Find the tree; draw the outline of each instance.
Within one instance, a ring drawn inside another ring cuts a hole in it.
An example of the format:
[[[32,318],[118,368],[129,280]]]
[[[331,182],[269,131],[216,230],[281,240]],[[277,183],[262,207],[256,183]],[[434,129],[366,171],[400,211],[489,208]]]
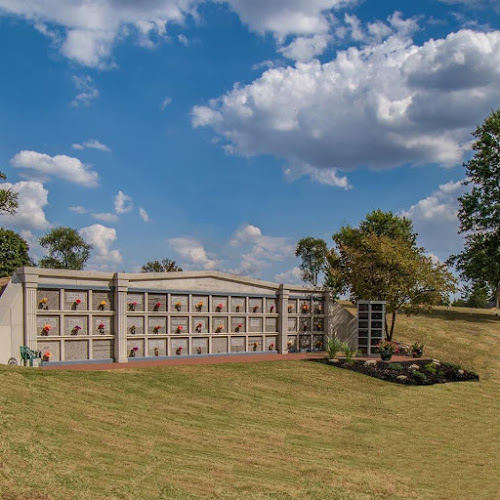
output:
[[[28,265],[34,265],[29,255],[29,247],[27,243],[23,238],[13,231],[0,228],[0,277],[11,276],[17,268]]]
[[[325,268],[328,250],[326,242],[322,239],[310,237],[305,237],[298,241],[295,253],[296,257],[301,257],[302,261],[300,268],[302,272],[302,277],[303,281],[311,284],[316,287],[317,286],[318,276]]]
[[[18,203],[17,199],[18,195],[10,189],[0,189],[0,213],[14,214],[18,207]],[[0,171],[0,180],[6,180],[6,176]]]
[[[141,271],[145,273],[150,272],[181,272],[182,268],[178,267],[175,261],[165,258],[161,262],[157,260],[153,261],[149,261],[144,265],[142,266]]]
[[[474,155],[465,165],[467,177],[463,185],[471,185],[473,190],[459,198],[460,209],[458,215],[460,222],[460,232],[465,234],[465,247],[461,253],[450,257],[449,262],[456,265],[463,279],[484,282],[488,287],[491,295],[495,296],[498,308],[500,297],[500,109],[491,113],[485,120],[472,134],[477,139],[473,145]]]
[[[388,212],[375,211],[368,215],[358,228],[344,227],[332,237],[336,247],[328,253],[327,282],[337,284],[336,293],[349,292],[352,300],[382,300],[387,302],[387,313],[392,315],[391,324],[385,323],[385,334],[388,341],[393,339],[398,312],[403,308],[408,314],[442,302],[447,294],[455,290],[455,280],[445,264],[435,263],[424,253],[424,249],[416,246],[416,235],[413,231],[411,221]]]
[[[472,287],[466,286],[461,298],[454,301],[452,305],[455,307],[486,308],[489,300],[489,295],[487,287],[484,283],[485,282],[477,281],[473,283]]]
[[[39,263],[39,267],[46,268],[82,270],[90,256],[91,245],[86,243],[76,230],[68,227],[56,227],[38,240],[42,247],[47,249],[47,257],[42,258]]]

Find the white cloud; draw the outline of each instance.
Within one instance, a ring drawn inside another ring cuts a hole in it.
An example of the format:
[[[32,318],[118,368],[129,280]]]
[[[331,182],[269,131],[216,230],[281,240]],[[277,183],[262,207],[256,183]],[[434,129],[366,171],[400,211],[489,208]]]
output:
[[[80,144],[80,143],[71,144],[74,149],[81,150],[86,149],[84,148],[94,149],[105,152],[111,152],[111,148],[95,139],[90,139]]]
[[[414,227],[419,236],[419,244],[425,247],[430,255],[438,256],[443,262],[451,254],[460,251],[464,239],[458,234],[459,228],[459,221],[457,217],[459,207],[458,198],[467,189],[462,185],[462,181],[451,181],[442,185],[427,197],[420,200],[400,214],[413,220]]]
[[[138,44],[147,48],[155,47],[158,42],[167,38],[167,28],[169,24],[182,25],[188,16],[199,17],[196,8],[208,0],[145,0],[139,1],[95,0],[73,0],[69,1],[51,0],[0,0],[0,10],[5,15],[19,16],[31,23],[42,33],[54,40],[64,56],[85,66],[102,68],[113,67],[112,51],[118,42],[133,35]],[[231,8],[250,29],[259,33],[272,33],[280,43],[288,36],[309,36],[328,33],[332,9],[356,4],[356,0],[212,0],[212,2],[228,4]],[[187,45],[189,41],[185,35],[180,34],[176,37],[180,43]],[[81,99],[75,102],[84,102],[89,94],[85,92]],[[90,99],[97,97],[91,94]]]
[[[233,247],[238,248],[241,259],[239,266],[231,271],[240,274],[256,276],[260,276],[263,270],[273,261],[280,261],[294,256],[294,246],[288,238],[263,235],[260,228],[250,224],[243,226],[235,232],[229,243]]]
[[[79,232],[85,241],[93,246],[91,260],[90,264],[100,269],[111,269],[122,262],[122,257],[119,251],[111,248],[117,238],[115,229],[113,228],[106,227],[100,224],[96,224],[80,229]]]
[[[345,189],[351,189],[351,186],[346,176],[339,176],[338,172],[335,168],[327,169],[322,169],[306,164],[300,164],[296,165],[291,165],[284,170],[285,176],[289,181],[294,181],[304,176],[308,176],[312,181],[317,183]]]
[[[40,182],[30,181],[21,181],[15,184],[5,183],[0,184],[3,189],[10,189],[18,194],[18,207],[15,215],[8,215],[4,214],[0,215],[0,224],[5,227],[39,230],[43,229],[47,229],[50,225],[46,218],[44,208],[48,203],[48,192]]]
[[[141,218],[142,218],[144,222],[149,222],[150,220],[150,218],[146,210],[141,207],[139,209],[139,214]]]
[[[190,43],[188,38],[183,34],[179,34],[177,38],[179,42],[185,46],[189,46]]]
[[[132,210],[133,206],[132,198],[121,191],[120,190],[116,196],[115,195],[114,202],[115,212],[118,214],[122,214],[130,212]]]
[[[94,83],[93,79],[90,76],[86,75],[81,77],[73,76],[73,82],[78,93],[75,97],[71,103],[71,106],[76,107],[85,106],[89,106],[93,100],[94,100],[99,96],[99,92]]]
[[[165,97],[162,101],[160,105],[160,110],[163,111],[167,108],[166,107],[170,105],[172,101],[172,98],[168,97]]]
[[[288,45],[280,48],[279,51],[286,57],[297,61],[306,62],[323,53],[332,37],[326,34],[324,34],[305,37],[297,37]]]
[[[116,214],[105,212],[107,213],[93,213],[91,214],[94,219],[97,220],[104,222],[116,222],[120,219],[119,218]]]
[[[179,237],[167,240],[170,246],[182,259],[182,267],[211,270],[218,268],[218,261],[210,258],[208,255],[201,242],[193,238],[187,237]]]
[[[9,162],[15,167],[23,169],[24,175],[30,178],[43,179],[47,179],[53,176],[87,187],[94,187],[98,185],[98,174],[90,169],[87,165],[83,164],[79,159],[64,155],[57,155],[52,157],[46,154],[35,152],[36,151],[23,150],[15,155]]]
[[[80,214],[85,214],[89,211],[82,206],[71,206],[73,207],[69,207],[69,210],[75,213]]]
[[[500,101],[500,32],[481,33],[465,30],[450,34],[444,39],[431,40],[418,47],[404,33],[414,30],[414,21],[403,20],[396,15],[389,21],[394,34],[382,42],[338,52],[332,61],[322,64],[316,60],[293,67],[267,69],[259,79],[246,86],[236,86],[229,92],[203,106],[194,106],[192,113],[193,127],[208,126],[226,141],[225,149],[243,155],[271,155],[288,160],[291,165],[303,165],[318,169],[338,168],[344,170],[365,166],[378,168],[435,163],[444,166],[455,166],[461,163],[464,152],[469,146],[470,132]]]
[[[304,284],[302,278],[302,272],[299,267],[294,267],[287,271],[275,275],[275,281],[279,283],[296,284]]]

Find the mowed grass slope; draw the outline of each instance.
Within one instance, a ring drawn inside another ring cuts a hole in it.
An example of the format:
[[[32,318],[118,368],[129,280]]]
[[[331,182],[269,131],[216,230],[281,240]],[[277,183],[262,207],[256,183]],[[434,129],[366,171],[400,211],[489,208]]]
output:
[[[438,309],[432,314],[408,318],[400,317],[397,339],[423,341],[435,357],[460,363],[480,373],[481,381],[426,387],[408,387],[390,384],[355,373],[312,362],[277,362],[114,370],[106,372],[47,371],[5,367],[0,369],[0,496],[1,500],[104,499],[422,499],[492,500],[499,498],[500,452],[500,321],[489,312]]]

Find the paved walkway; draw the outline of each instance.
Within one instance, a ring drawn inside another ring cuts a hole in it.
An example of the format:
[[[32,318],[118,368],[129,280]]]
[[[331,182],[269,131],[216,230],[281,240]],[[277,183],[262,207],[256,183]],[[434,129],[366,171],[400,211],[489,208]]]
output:
[[[260,354],[238,355],[205,356],[201,357],[183,357],[164,359],[155,359],[135,360],[128,363],[92,363],[70,364],[56,364],[44,363],[42,369],[47,370],[69,370],[90,371],[135,368],[150,368],[160,366],[199,365],[233,363],[249,363],[267,361],[280,361],[299,360],[316,359],[325,357],[326,353],[289,353],[284,355],[280,354]],[[408,356],[393,356],[391,362],[409,361],[413,359]],[[356,360],[379,359],[377,358],[357,357]]]

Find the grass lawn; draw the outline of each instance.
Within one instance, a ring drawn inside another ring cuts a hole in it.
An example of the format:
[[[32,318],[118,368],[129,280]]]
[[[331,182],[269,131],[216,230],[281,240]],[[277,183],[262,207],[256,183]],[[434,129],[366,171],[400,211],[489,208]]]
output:
[[[473,312],[467,309],[438,309],[430,314],[398,320],[397,340],[424,342],[431,356],[459,363],[478,372],[482,381],[419,387],[395,385],[327,365],[302,361],[212,365],[114,370],[103,372],[48,371],[11,367],[0,367],[0,496],[1,500],[98,499],[146,500],[157,499],[354,499],[491,500],[499,498],[500,458],[500,322],[490,311]]]

